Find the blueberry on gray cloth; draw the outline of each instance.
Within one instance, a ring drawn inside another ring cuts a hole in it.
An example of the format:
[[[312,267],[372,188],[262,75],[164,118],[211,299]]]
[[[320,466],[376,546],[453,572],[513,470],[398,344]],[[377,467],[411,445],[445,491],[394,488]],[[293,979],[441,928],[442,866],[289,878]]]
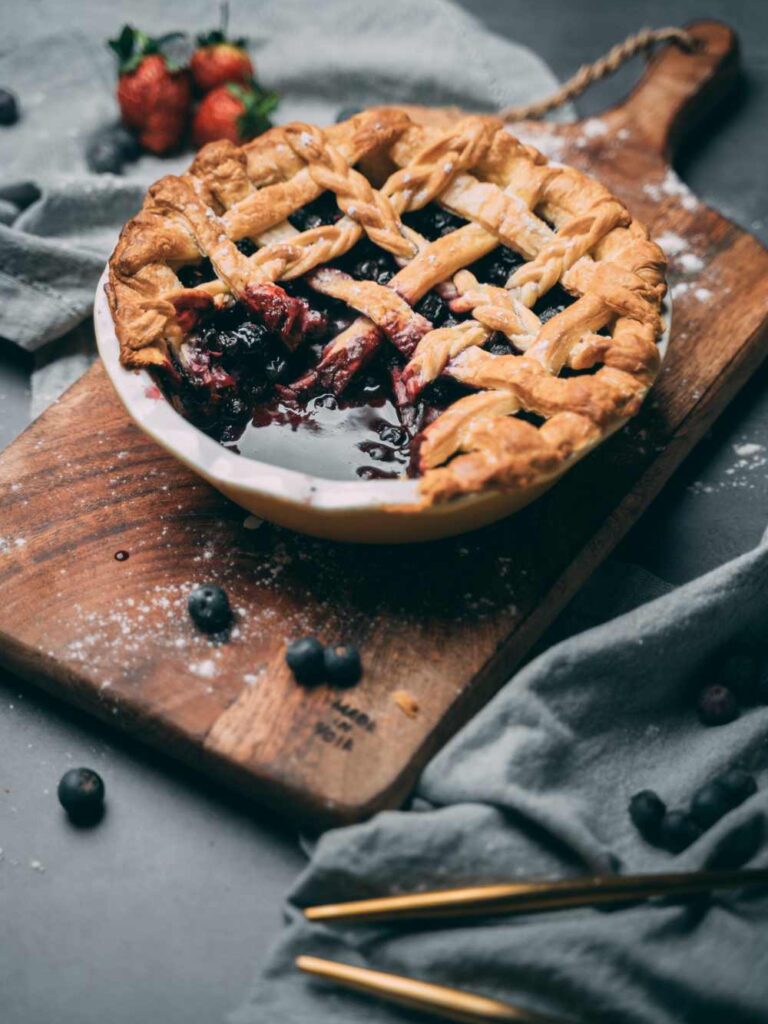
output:
[[[709,686],[702,690],[698,697],[697,706],[699,717],[703,724],[710,726],[717,726],[727,724],[733,721],[738,717],[739,711],[736,699],[732,691],[726,687],[717,684]]]
[[[9,90],[0,87],[0,125],[5,126],[9,126],[15,124],[19,118],[19,109],[16,96]]]
[[[643,790],[633,795],[628,808],[630,817],[637,830],[646,838],[654,839],[658,836],[661,824],[666,812],[666,806],[659,796],[652,790]]]
[[[740,868],[755,856],[762,845],[764,838],[764,820],[759,817],[753,817],[727,833],[720,841],[707,859],[706,868],[710,870],[734,870]]]
[[[118,140],[111,134],[105,134],[94,137],[88,144],[86,148],[86,162],[89,169],[95,173],[100,174],[104,173],[121,174],[125,162],[122,148]]]
[[[737,807],[757,791],[757,784],[753,776],[739,768],[732,768],[718,777],[715,781],[727,791],[731,800],[731,807]]]
[[[713,825],[732,809],[733,804],[730,792],[719,782],[715,780],[706,784],[696,791],[691,801],[690,812],[692,817],[704,830]]]
[[[660,827],[659,838],[661,845],[670,852],[679,853],[686,849],[702,835],[703,830],[688,813],[681,811],[672,811],[665,815]]]

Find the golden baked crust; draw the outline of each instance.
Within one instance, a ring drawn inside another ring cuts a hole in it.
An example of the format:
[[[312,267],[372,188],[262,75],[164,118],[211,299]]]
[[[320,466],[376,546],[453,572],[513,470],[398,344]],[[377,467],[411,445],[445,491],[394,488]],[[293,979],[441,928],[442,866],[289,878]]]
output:
[[[126,367],[166,365],[169,347],[179,346],[185,337],[183,310],[198,301],[225,303],[254,286],[303,276],[312,289],[344,301],[361,315],[328,345],[311,379],[340,392],[364,359],[385,340],[396,346],[407,360],[400,383],[410,401],[442,373],[479,390],[449,407],[421,433],[415,458],[423,500],[433,502],[484,489],[524,489],[555,473],[637,411],[658,370],[665,260],[661,250],[614,196],[595,180],[571,168],[550,163],[537,151],[514,138],[497,118],[415,108],[375,108],[324,130],[300,123],[275,128],[240,148],[224,141],[204,146],[185,175],[165,177],[151,187],[141,212],[125,226],[110,262],[108,294]],[[357,280],[325,264],[347,252],[364,234],[394,257],[401,269],[387,285]],[[401,215],[434,201],[470,223],[431,243],[403,223]],[[466,268],[502,243],[526,259],[502,288],[480,283]],[[338,222],[299,233],[285,218],[328,189],[333,192],[344,216]],[[412,307],[435,286],[455,311],[472,315],[455,326],[436,329]],[[532,310],[537,300],[558,282],[577,300],[543,324]],[[186,290],[175,271],[205,256],[211,260],[217,280]],[[499,330],[520,354],[496,356],[481,347]],[[253,256],[243,256],[234,243],[247,237],[258,247]],[[516,414],[522,411],[544,420],[539,428]]]

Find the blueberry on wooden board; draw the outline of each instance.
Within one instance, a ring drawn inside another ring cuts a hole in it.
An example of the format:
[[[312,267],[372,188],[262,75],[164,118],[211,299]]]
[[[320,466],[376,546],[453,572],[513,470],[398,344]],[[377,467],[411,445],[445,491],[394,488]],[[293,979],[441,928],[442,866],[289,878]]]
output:
[[[659,838],[661,845],[670,852],[679,853],[686,849],[702,835],[703,830],[690,815],[682,811],[672,811],[665,815],[660,827]]]
[[[322,681],[325,673],[324,662],[324,648],[320,641],[314,637],[308,636],[292,642],[286,649],[286,661],[293,674],[296,681],[305,685],[312,685]]]
[[[222,632],[230,624],[232,616],[230,605],[226,592],[219,586],[211,584],[205,584],[194,589],[190,594],[188,600],[188,609],[191,617],[199,629],[210,634]]]
[[[336,686],[347,687],[355,685],[360,679],[362,675],[362,667],[359,653],[353,645],[337,645],[325,647],[324,658],[325,675],[329,682]]]
[[[657,837],[666,812],[666,806],[659,796],[652,790],[643,790],[633,795],[630,801],[628,810],[631,820],[640,833],[646,838],[653,838]]]
[[[715,780],[706,784],[696,791],[691,801],[690,810],[691,816],[704,830],[713,825],[732,809],[733,804],[731,794],[719,781]]]
[[[104,783],[99,775],[91,769],[82,767],[68,770],[62,777],[59,783],[57,792],[59,801],[71,819],[77,823],[95,822],[102,813],[105,793]]]
[[[19,109],[16,97],[11,91],[4,88],[0,88],[0,125],[9,126],[17,122],[19,118]]]
[[[711,685],[702,690],[698,697],[697,706],[699,717],[703,724],[711,726],[717,726],[727,724],[733,721],[738,717],[739,711],[736,699],[732,691],[725,686],[717,685]]]

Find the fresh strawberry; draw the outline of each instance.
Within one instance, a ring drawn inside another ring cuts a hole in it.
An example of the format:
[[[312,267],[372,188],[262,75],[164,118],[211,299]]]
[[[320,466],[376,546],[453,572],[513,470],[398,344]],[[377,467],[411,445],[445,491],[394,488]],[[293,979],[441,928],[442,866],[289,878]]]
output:
[[[218,87],[230,83],[240,84],[244,86],[250,85],[255,76],[254,68],[246,49],[247,43],[245,39],[227,39],[228,5],[224,2],[221,7],[221,23],[219,28],[197,37],[197,48],[190,59],[190,67],[195,84],[202,95]]]
[[[175,65],[162,51],[162,46],[177,34],[154,39],[126,24],[119,37],[108,42],[120,60],[117,93],[123,124],[136,131],[142,147],[156,154],[164,154],[178,147],[185,133],[191,107],[191,87],[188,71]]]
[[[197,110],[193,122],[193,142],[198,148],[209,142],[226,139],[238,144],[254,137],[270,127],[269,113],[277,106],[277,95],[257,88],[246,89],[238,85],[229,84],[214,89],[204,97]]]

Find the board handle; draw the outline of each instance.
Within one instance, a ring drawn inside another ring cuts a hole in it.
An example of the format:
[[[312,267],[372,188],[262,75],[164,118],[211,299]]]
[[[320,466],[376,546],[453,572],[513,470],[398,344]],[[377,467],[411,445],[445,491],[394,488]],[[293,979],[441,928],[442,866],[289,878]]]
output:
[[[731,95],[739,76],[739,46],[736,34],[729,26],[714,20],[694,21],[684,28],[696,39],[697,47],[689,53],[677,46],[667,46],[651,59],[642,78],[624,101],[600,115],[602,120],[609,122],[614,132],[627,127],[635,136],[640,135],[652,149],[665,157],[671,156],[683,135],[713,113],[718,106]]]

